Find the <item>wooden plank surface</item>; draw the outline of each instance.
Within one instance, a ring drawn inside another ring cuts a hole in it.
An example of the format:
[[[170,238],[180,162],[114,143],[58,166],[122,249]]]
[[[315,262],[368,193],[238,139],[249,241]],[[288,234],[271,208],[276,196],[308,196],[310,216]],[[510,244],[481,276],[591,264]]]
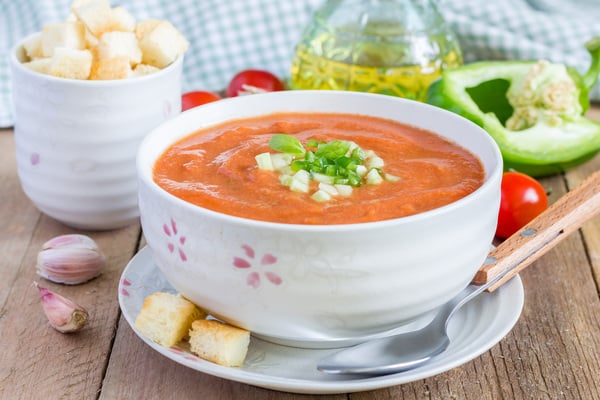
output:
[[[36,278],[34,265],[38,250],[43,242],[58,234],[76,232],[39,213],[22,192],[15,170],[13,131],[0,129],[0,193],[2,204],[0,208],[0,250],[4,256],[0,260],[0,399],[251,399],[350,399],[354,400],[395,399],[600,399],[600,219],[592,220],[521,274],[525,290],[525,306],[521,317],[513,330],[491,350],[460,367],[439,375],[407,384],[374,391],[325,396],[292,394],[268,390],[226,380],[194,371],[165,358],[148,347],[138,338],[120,315],[117,300],[117,285],[121,271],[140,246],[140,224],[118,230],[105,232],[84,232],[97,240],[108,259],[107,269],[102,276],[88,283],[72,287],[47,283],[43,284],[76,300],[91,311],[91,323],[76,335],[63,335],[50,328],[40,307],[37,291],[31,285]],[[542,179],[543,184],[551,191],[552,202],[600,166],[600,156],[592,161],[561,176]],[[596,108],[589,114],[600,120],[600,109]]]
[[[38,251],[46,240],[60,234],[78,232],[40,214],[22,192],[17,179],[13,136],[11,131],[3,130],[0,134],[0,175],[2,203],[0,214],[2,225],[0,232],[0,247],[2,254],[0,261],[0,398],[5,399],[94,399],[99,392],[106,367],[106,359],[111,350],[116,326],[120,313],[116,296],[118,280],[122,269],[135,252],[140,232],[139,223],[120,230],[104,232],[83,232],[94,238],[107,257],[107,267],[101,276],[85,284],[74,286],[57,285],[40,279],[41,284],[75,300],[89,311],[91,318],[89,325],[78,334],[66,335],[57,332],[49,326],[41,308],[37,291],[32,285],[33,281],[39,279],[35,272],[35,264]]]

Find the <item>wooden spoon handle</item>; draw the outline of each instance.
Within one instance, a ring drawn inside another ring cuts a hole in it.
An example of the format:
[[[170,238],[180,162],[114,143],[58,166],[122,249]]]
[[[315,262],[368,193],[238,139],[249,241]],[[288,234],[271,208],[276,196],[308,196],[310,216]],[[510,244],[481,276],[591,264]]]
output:
[[[560,198],[545,211],[520,230],[507,239],[491,252],[483,266],[479,269],[472,282],[478,286],[486,283],[506,270],[512,268],[506,275],[487,289],[490,293],[543,255],[588,220],[592,218],[600,212],[600,171],[596,171],[575,188]]]

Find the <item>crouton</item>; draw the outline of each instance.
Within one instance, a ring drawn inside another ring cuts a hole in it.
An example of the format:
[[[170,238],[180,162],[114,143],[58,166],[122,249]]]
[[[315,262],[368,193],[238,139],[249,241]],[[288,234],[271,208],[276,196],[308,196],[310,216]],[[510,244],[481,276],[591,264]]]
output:
[[[156,67],[150,65],[144,64],[137,64],[131,73],[130,77],[137,77],[146,75],[159,71],[160,69]]]
[[[143,35],[143,37],[138,41],[143,54],[142,61],[143,63],[155,66],[159,68],[163,68],[169,65],[178,57],[186,51],[189,45],[187,41],[175,27],[167,21],[162,21],[152,29]]]
[[[28,59],[28,60],[32,60],[44,57],[42,50],[41,35],[37,35],[29,38],[23,42],[23,48]]]
[[[135,28],[135,33],[138,40],[141,40],[145,35],[151,31],[158,25],[162,22],[162,20],[156,19],[148,19],[138,22]]]
[[[128,78],[132,72],[130,61],[128,57],[124,56],[120,56],[112,58],[100,59],[93,63],[89,78],[91,80],[100,80],[123,79]]]
[[[82,1],[75,3],[72,7],[72,11],[78,18],[94,36],[99,37],[104,33],[111,30],[112,21],[111,16],[112,13],[110,4],[108,0],[88,0],[86,1]]]
[[[111,19],[110,23],[112,31],[134,32],[136,25],[136,20],[124,7],[120,6],[121,7],[116,7],[111,10]]]
[[[47,74],[49,73],[52,60],[51,58],[39,58],[22,64],[24,66],[36,72]]]
[[[156,292],[145,298],[142,308],[134,323],[135,328],[151,340],[163,346],[170,347],[175,345],[188,336],[188,333],[193,321],[207,317],[206,313],[184,297],[179,295],[163,292]]]
[[[55,76],[76,79],[91,79],[95,80],[122,79],[150,74],[169,65],[185,52],[189,45],[187,41],[175,27],[167,21],[155,19],[148,19],[139,23],[125,8],[120,6],[112,8],[108,0],[74,0],[66,21],[45,24],[40,35],[34,35],[23,43],[20,59],[30,70]],[[41,59],[45,61],[30,63]]]
[[[226,324],[216,320],[197,320],[193,322],[189,334],[190,338],[189,341],[191,352],[204,359],[225,366],[238,367],[242,365],[246,357],[250,340],[250,332],[246,330]]]
[[[111,31],[103,34],[100,38],[97,46],[96,47],[96,54],[99,59],[108,59],[118,57],[127,57],[131,65],[134,66],[138,64],[142,61],[142,52],[134,33],[132,32]]]
[[[54,49],[54,53],[50,60],[48,71],[48,74],[58,77],[73,79],[88,79],[91,69],[93,59],[92,54],[89,50],[80,50],[63,47],[58,47]]]
[[[80,22],[75,21],[73,22],[64,22],[48,23],[44,25],[40,40],[41,40],[41,53],[43,57],[52,57],[55,49],[59,47],[80,50],[86,49],[85,34],[85,26]]]

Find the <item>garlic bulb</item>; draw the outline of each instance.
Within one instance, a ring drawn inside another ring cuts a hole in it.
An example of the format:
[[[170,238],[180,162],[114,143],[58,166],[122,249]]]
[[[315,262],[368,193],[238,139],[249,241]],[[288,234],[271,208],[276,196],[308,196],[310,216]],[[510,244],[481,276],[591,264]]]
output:
[[[41,251],[38,254],[36,267],[38,275],[53,282],[72,285],[82,283],[90,280],[100,274],[105,265],[105,257],[100,251],[94,240],[87,236],[79,234],[68,234],[55,237],[43,244]]]
[[[50,290],[40,286],[36,281],[34,285],[39,289],[42,306],[51,326],[62,333],[69,333],[79,331],[87,324],[89,315],[85,309],[72,301]]]

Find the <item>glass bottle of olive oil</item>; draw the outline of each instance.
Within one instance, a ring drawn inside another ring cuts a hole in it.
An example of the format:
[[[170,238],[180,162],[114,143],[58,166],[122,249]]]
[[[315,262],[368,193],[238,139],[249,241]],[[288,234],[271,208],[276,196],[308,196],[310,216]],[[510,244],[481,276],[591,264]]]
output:
[[[294,89],[348,90],[388,94],[425,102],[427,87],[440,76],[442,69],[462,65],[462,56],[459,44],[431,0],[329,0],[314,15],[297,46],[292,63],[290,86]]]

